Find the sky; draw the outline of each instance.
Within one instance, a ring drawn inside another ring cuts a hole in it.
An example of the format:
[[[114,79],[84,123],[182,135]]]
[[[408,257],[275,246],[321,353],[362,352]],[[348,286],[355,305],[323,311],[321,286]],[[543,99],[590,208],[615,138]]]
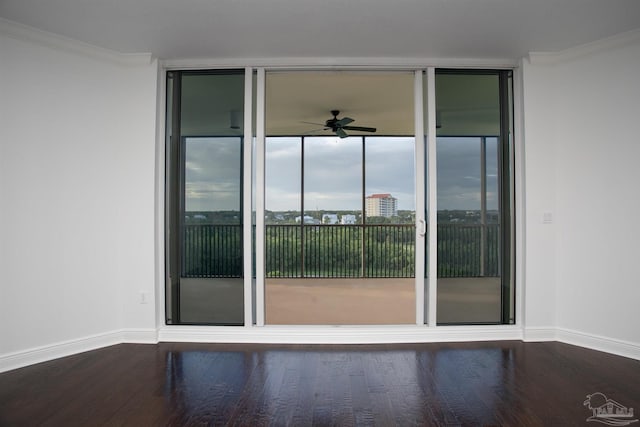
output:
[[[363,180],[362,173],[362,137],[353,137],[342,139],[335,137],[306,137],[305,141],[304,160],[304,198],[305,210],[359,210],[362,206]],[[398,199],[398,209],[415,210],[414,181],[414,157],[413,138],[367,138],[365,150],[365,194],[382,193],[390,193]],[[266,209],[275,211],[300,209],[301,140],[297,138],[269,138],[267,142],[266,161]]]
[[[362,138],[306,137],[304,151],[304,180],[301,179],[301,138],[295,137],[266,138],[265,177],[266,181],[265,206],[267,210],[276,211],[299,210],[301,205],[301,186],[304,181],[304,198],[305,210],[360,210],[362,205]],[[240,210],[241,144],[238,138],[188,138],[186,145],[185,181],[185,211]],[[398,210],[415,210],[414,137],[366,137],[364,194],[389,193],[398,198]],[[437,138],[437,175],[438,210],[449,209],[474,210],[480,209],[480,138]],[[487,144],[487,209],[497,209],[497,156],[495,139],[488,139]]]
[[[240,138],[226,138],[187,138],[185,150],[185,211],[209,211],[240,210],[241,148]]]

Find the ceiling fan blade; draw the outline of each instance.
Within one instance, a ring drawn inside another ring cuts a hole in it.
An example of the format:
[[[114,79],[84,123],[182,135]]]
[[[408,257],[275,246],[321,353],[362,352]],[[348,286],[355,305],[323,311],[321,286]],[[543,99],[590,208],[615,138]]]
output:
[[[300,123],[309,124],[317,125],[318,126],[323,126],[326,130],[326,124],[324,123],[309,122],[305,121],[301,121]]]
[[[345,118],[340,119],[335,122],[335,125],[339,126],[343,126],[348,124],[354,122],[354,119],[347,117],[343,117]]]
[[[329,129],[325,128],[316,128],[318,129],[312,129],[301,134],[303,135],[307,135],[312,136],[321,135],[325,133],[323,132]]]
[[[376,132],[377,129],[375,128],[370,127],[350,126],[344,126],[341,128],[348,130],[360,131],[365,132]]]
[[[344,128],[337,128],[335,131],[335,132],[340,138],[344,138],[348,137],[348,134],[342,129]]]

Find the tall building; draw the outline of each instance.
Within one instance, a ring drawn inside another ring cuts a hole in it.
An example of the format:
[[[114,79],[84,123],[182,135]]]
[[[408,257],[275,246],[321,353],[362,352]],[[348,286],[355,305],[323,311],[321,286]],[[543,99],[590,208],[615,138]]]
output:
[[[366,197],[366,215],[369,217],[375,216],[384,217],[390,217],[397,216],[397,199],[387,192],[383,194],[374,194]]]

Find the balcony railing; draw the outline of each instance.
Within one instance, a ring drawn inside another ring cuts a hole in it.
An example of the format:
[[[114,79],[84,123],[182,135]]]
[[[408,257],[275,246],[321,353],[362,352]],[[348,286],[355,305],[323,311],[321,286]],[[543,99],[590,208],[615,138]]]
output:
[[[242,277],[243,264],[242,259],[242,225],[196,224],[188,224],[183,227],[182,277],[195,278],[220,277]]]
[[[499,247],[500,229],[499,224],[490,224],[486,225],[476,224],[438,224],[438,277],[496,277],[500,275],[499,256]]]
[[[351,277],[376,278],[414,278],[415,252],[415,228],[414,224],[330,225],[288,224],[284,225],[266,225],[265,230],[265,277],[270,278],[290,278],[319,277],[328,278]],[[495,276],[500,275],[499,256],[499,224],[439,224],[438,229],[438,277],[472,277]],[[184,277],[242,277],[242,225],[189,224],[184,227],[182,269]]]
[[[401,225],[266,225],[266,252],[266,277],[414,277],[414,225]]]

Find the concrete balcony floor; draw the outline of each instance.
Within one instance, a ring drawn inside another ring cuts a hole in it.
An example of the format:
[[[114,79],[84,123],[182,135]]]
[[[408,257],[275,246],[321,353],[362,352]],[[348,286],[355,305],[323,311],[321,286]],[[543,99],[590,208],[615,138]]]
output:
[[[415,278],[331,278],[265,279],[265,323],[275,325],[360,325],[415,324]],[[501,307],[500,278],[473,278],[438,278],[437,323],[500,323]],[[188,323],[243,323],[243,290],[242,279],[183,279],[181,286],[181,305],[182,321]]]
[[[409,278],[359,279],[344,279],[267,279],[265,285],[265,304],[266,324],[280,324],[287,325],[298,324],[329,325],[342,324],[346,325],[415,324],[415,279]],[[499,322],[501,311],[500,278],[443,278],[438,280],[438,323],[472,323]]]

